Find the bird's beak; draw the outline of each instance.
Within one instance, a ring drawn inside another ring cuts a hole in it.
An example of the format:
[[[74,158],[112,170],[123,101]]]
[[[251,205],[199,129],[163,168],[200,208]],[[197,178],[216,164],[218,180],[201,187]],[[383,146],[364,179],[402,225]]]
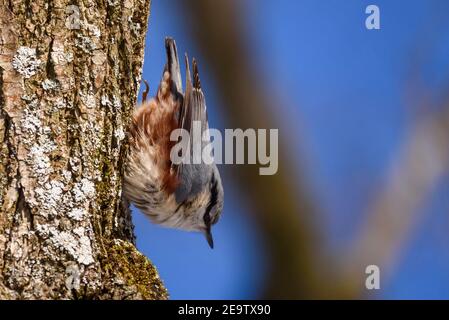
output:
[[[211,249],[215,248],[214,247],[213,237],[211,232],[211,228],[209,227],[208,227],[205,232],[205,235],[208,243]]]

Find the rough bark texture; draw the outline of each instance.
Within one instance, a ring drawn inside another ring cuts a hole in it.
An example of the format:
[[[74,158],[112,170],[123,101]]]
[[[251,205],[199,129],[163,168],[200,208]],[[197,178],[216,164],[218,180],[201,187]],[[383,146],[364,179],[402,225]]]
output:
[[[139,87],[150,4],[150,0],[0,0],[0,270],[0,298],[7,299],[139,298],[164,299],[167,293],[153,265],[135,249],[133,230],[129,209],[121,200],[122,164],[127,153],[126,130]]]

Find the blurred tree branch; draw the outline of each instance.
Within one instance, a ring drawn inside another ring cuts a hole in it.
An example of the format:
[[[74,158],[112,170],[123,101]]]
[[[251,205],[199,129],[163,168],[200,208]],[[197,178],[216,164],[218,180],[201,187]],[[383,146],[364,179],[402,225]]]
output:
[[[373,204],[368,212],[368,216],[355,239],[343,262],[343,269],[347,283],[352,283],[352,290],[361,294],[363,282],[353,280],[361,278],[353,275],[363,275],[366,266],[372,264],[378,265],[388,277],[391,273],[401,248],[422,217],[419,215],[423,213],[420,207],[431,193],[440,180],[449,171],[449,98],[439,110],[418,121],[412,129],[408,137],[400,149],[389,174],[386,186],[382,189],[377,199]]]

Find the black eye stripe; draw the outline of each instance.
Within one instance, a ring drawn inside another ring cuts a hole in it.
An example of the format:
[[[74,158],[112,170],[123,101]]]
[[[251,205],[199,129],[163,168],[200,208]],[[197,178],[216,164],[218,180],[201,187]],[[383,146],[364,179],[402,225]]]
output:
[[[218,196],[217,181],[214,176],[213,176],[211,180],[211,197],[208,205],[206,209],[206,211],[204,215],[204,219],[206,226],[210,226],[211,225],[211,221],[210,212],[212,209],[217,203]]]

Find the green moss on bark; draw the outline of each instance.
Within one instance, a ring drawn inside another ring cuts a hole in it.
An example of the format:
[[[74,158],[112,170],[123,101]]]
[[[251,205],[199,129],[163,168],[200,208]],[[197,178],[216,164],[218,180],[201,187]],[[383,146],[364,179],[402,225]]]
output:
[[[104,271],[116,282],[122,281],[128,287],[134,287],[137,293],[133,293],[129,298],[133,299],[138,298],[155,300],[168,299],[168,293],[154,265],[130,243],[122,240],[116,240],[107,248],[107,258],[104,264]]]

